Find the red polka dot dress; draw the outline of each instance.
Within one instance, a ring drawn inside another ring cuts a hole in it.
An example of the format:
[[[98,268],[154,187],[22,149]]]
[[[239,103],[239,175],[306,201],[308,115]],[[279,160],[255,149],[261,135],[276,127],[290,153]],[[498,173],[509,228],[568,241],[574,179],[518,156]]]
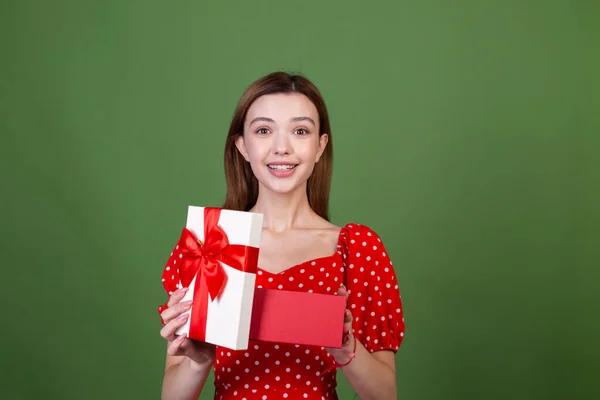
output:
[[[348,224],[341,229],[336,253],[330,256],[307,261],[277,274],[273,274],[259,269],[256,283],[257,287],[315,293],[334,294],[341,285],[345,284],[349,292],[348,307],[352,313],[355,337],[370,352],[385,350],[397,351],[403,339],[405,326],[398,283],[389,257],[379,236],[367,226],[356,224]],[[292,400],[307,399],[311,400],[337,399],[335,369],[324,372],[334,364],[333,359],[323,347],[294,344],[259,342],[251,341],[247,350],[239,351],[218,347],[214,368],[215,399],[223,400],[286,399]],[[174,282],[178,282],[175,269],[171,267],[178,256],[175,249],[163,274],[163,283],[168,293],[178,289]],[[159,306],[159,313],[167,306]]]

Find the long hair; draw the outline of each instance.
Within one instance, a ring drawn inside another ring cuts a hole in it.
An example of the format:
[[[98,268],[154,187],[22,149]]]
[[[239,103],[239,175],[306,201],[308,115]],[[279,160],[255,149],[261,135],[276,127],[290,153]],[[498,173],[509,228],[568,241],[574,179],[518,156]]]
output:
[[[235,144],[236,139],[239,135],[243,135],[243,128],[247,112],[255,100],[264,95],[283,93],[299,93],[305,95],[315,106],[319,115],[319,136],[326,133],[329,139],[324,151],[307,182],[307,194],[310,207],[322,218],[329,220],[328,205],[331,181],[331,174],[333,158],[332,141],[329,117],[325,103],[317,87],[306,78],[300,75],[294,75],[283,72],[273,72],[259,79],[250,85],[241,96],[234,113],[226,140],[224,156],[224,162],[227,191],[223,208],[242,211],[249,211],[255,204],[258,197],[258,182],[251,169],[249,164],[240,153]]]

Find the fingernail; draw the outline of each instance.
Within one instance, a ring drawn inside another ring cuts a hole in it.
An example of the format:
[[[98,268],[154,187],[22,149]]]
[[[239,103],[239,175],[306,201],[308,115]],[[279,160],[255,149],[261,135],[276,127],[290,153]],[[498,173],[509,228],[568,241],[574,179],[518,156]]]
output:
[[[192,305],[193,301],[194,300],[190,300],[186,301],[179,303],[185,308],[186,308]]]
[[[343,284],[342,283],[340,287],[344,289],[346,289],[345,285]]]
[[[186,313],[181,315],[177,318],[180,320],[184,320],[188,318],[190,316],[188,315],[190,314]]]
[[[183,287],[179,289],[178,288],[177,292],[180,293],[186,292],[188,289],[187,287]]]

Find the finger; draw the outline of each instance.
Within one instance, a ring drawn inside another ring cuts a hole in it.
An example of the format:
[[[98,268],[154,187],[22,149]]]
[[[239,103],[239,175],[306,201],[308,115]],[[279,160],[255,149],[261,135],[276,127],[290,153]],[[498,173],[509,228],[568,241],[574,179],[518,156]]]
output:
[[[345,285],[342,284],[338,289],[336,293],[338,295],[346,297],[346,301],[347,300],[348,294],[348,292],[345,286]]]
[[[161,330],[161,336],[165,339],[170,342],[176,339],[175,333],[177,329],[185,324],[189,317],[189,313],[185,313],[172,320],[164,326]]]
[[[180,302],[188,291],[188,288],[182,288],[172,293],[168,301],[167,306],[170,307]]]
[[[172,355],[178,355],[184,344],[186,339],[186,335],[185,333],[181,335],[180,335],[168,345],[167,352],[167,354]]]
[[[169,307],[162,312],[161,316],[164,322],[167,323],[181,314],[189,310],[192,305],[193,301],[189,300],[174,305]]]
[[[350,310],[348,309],[345,310],[344,319],[344,325],[347,326],[347,325],[352,323],[352,314]]]

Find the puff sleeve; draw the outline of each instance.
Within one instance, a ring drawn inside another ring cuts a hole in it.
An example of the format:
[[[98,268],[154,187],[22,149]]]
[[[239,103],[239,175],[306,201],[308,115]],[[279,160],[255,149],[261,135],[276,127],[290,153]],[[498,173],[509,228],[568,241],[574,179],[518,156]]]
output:
[[[365,225],[353,224],[348,226],[348,230],[345,244],[346,250],[345,264],[346,274],[346,284],[348,291],[348,306],[353,316],[353,327],[355,336],[368,351],[389,350],[397,352],[403,340],[405,328],[403,308],[397,277],[386,249],[379,235]]]
[[[179,250],[179,240],[174,249],[170,255],[162,273],[162,284],[164,289],[168,295],[170,297],[173,292],[181,288],[180,282],[179,271],[179,261],[182,256]],[[164,304],[158,307],[158,311],[159,315],[166,309],[168,308],[168,300]],[[164,322],[161,316],[161,322],[164,326]]]

